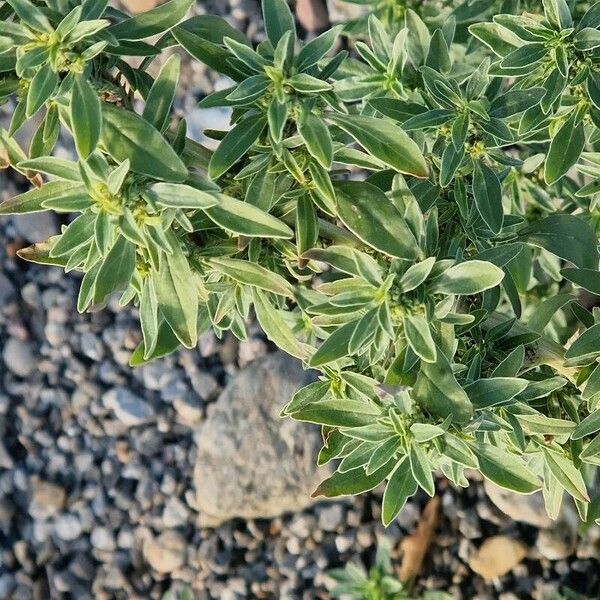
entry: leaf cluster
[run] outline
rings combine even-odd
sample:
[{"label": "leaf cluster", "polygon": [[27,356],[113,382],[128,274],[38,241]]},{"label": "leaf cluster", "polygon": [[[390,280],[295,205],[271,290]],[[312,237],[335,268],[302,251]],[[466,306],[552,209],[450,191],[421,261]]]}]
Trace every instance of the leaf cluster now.
[{"label": "leaf cluster", "polygon": [[[557,515],[565,491],[574,498],[583,521],[600,519],[600,500],[590,498],[587,484],[600,462],[600,282],[598,244],[600,219],[600,3],[560,0],[435,2],[373,1],[371,17],[329,30],[306,43],[299,39],[292,13],[285,0],[262,0],[266,37],[257,45],[217,16],[205,15],[184,19],[192,0],[174,0],[134,17],[110,7],[105,0],[9,0],[0,4],[0,100],[13,108],[9,129],[0,131],[0,165],[14,169],[32,182],[32,188],[0,205],[1,215],[51,210],[75,215],[59,236],[19,252],[24,259],[83,273],[77,309],[100,308],[114,292],[139,309],[143,340],[130,359],[134,366],[196,344],[199,335],[208,329],[245,339],[247,320],[254,314],[269,340],[319,372],[319,379],[298,392],[281,414],[322,426],[324,444],[318,463],[337,462],[337,471],[314,493],[329,496],[358,494],[386,482],[382,515],[388,524],[418,488],[434,495],[434,473],[441,472],[457,486],[468,486],[465,470],[476,469],[496,484],[523,494],[542,489],[549,514]],[[212,152],[188,136],[185,118],[173,112],[182,52],[229,78],[231,85],[204,98],[199,107],[231,110],[231,129],[204,133],[219,142]],[[78,155],[72,161],[53,154],[60,132],[70,132]],[[14,136],[33,117],[39,124],[28,148],[21,147]],[[155,77],[148,67],[165,53]]]}]

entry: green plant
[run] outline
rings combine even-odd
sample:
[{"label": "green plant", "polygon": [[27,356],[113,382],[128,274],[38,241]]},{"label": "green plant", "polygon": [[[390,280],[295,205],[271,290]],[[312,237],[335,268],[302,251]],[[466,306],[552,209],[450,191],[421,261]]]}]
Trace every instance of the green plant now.
[{"label": "green plant", "polygon": [[[243,339],[251,308],[269,339],[319,372],[321,378],[298,392],[282,414],[322,425],[324,443],[318,462],[339,461],[337,471],[314,493],[330,496],[364,493],[387,480],[382,512],[384,524],[390,522],[418,487],[433,495],[435,471],[466,487],[465,468],[478,469],[491,481],[522,494],[542,489],[550,515],[556,515],[565,491],[574,497],[582,518],[592,522],[600,517],[600,502],[589,498],[585,480],[600,464],[600,313],[593,306],[600,291],[597,244],[600,227],[600,3],[553,0],[527,4],[535,13],[522,13],[518,0],[496,3],[494,19],[473,22],[455,39],[457,20],[442,1],[425,3],[445,18],[423,20],[410,7],[396,20],[369,18],[366,37],[351,41],[351,51],[332,52],[341,31],[336,27],[304,45],[297,38],[293,16],[284,0],[262,1],[267,39],[256,46],[218,17],[200,16],[181,22],[193,0],[174,0],[134,18],[107,6],[104,0],[11,0],[0,5],[0,98],[16,102],[9,129],[0,131],[3,164],[29,178],[36,186],[0,206],[2,215],[50,210],[79,214],[57,237],[19,252],[24,259],[83,273],[78,310],[101,306],[112,292],[123,291],[121,302],[139,307],[143,340],[130,361],[134,366],[196,344],[198,334],[210,328]],[[206,132],[221,142],[214,153],[187,137],[185,120],[170,115],[180,70],[177,54],[168,57],[155,79],[147,71],[158,55],[175,46],[232,79],[232,87],[209,95],[199,105],[232,108],[232,130]],[[73,133],[78,161],[51,156],[61,128]],[[33,116],[41,120],[27,151],[13,137]],[[134,97],[144,101],[142,114],[135,113]],[[478,5],[474,1],[454,5],[456,11]]]},{"label": "green plant", "polygon": [[347,598],[355,600],[451,600],[451,596],[443,592],[435,591],[426,592],[423,596],[414,596],[409,590],[394,574],[391,559],[391,544],[388,538],[381,538],[378,543],[374,565],[367,571],[362,564],[357,564],[350,562],[343,568],[328,571],[327,575],[337,583],[330,593],[333,598]]}]

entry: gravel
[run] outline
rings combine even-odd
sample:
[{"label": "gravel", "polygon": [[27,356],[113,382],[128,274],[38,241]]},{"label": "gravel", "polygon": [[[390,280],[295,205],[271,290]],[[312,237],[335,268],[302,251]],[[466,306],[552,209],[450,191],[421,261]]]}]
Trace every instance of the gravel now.
[{"label": "gravel", "polygon": [[[78,275],[20,262],[15,249],[55,233],[63,220],[47,216],[34,219],[3,219],[0,227],[0,348],[4,368],[0,382],[0,598],[19,600],[51,598],[154,600],[192,588],[196,598],[235,600],[242,598],[314,599],[328,597],[326,571],[353,561],[372,564],[378,535],[389,535],[397,551],[403,538],[413,531],[428,498],[419,492],[387,531],[380,525],[381,489],[352,500],[316,504],[271,518],[231,519],[215,527],[200,527],[194,471],[198,460],[197,431],[206,425],[207,417],[240,370],[273,349],[255,327],[246,343],[205,333],[196,349],[179,352],[156,363],[132,371],[126,363],[141,337],[134,310],[121,310],[114,299],[103,312],[81,315],[76,310]],[[592,528],[577,541],[568,522],[560,532],[540,517],[538,504],[506,515],[475,480],[467,490],[438,481],[442,505],[438,533],[417,583],[417,589],[445,589],[456,599],[528,598],[543,600],[566,584],[593,597],[600,597],[600,528]],[[176,109],[189,118],[189,131],[199,139],[205,126],[227,128],[229,116],[225,110],[208,114],[195,109],[198,100],[210,90],[225,87],[228,81],[185,59],[182,72],[183,93],[177,98]],[[486,581],[468,567],[487,540],[500,536],[524,558],[506,575]],[[234,26],[245,28],[251,37],[262,38],[257,0],[242,0],[198,2],[197,11],[224,14]],[[25,189],[27,184],[12,173],[0,172],[0,196],[2,200]],[[8,109],[0,108],[0,120],[5,127]],[[68,145],[58,150],[67,156]]]}]

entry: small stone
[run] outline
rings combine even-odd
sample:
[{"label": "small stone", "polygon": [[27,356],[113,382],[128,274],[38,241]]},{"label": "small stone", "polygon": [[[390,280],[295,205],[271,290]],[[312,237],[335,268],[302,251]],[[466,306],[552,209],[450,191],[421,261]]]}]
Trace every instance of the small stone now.
[{"label": "small stone", "polygon": [[144,424],[152,420],[155,415],[154,409],[145,401],[141,398],[125,388],[113,388],[105,393],[102,398],[103,403],[106,408],[112,409],[119,420],[128,427],[132,427]]},{"label": "small stone", "polygon": [[20,377],[26,377],[32,374],[35,369],[35,362],[33,350],[31,344],[16,338],[10,337],[6,343],[3,350],[3,357],[6,367],[16,375]]},{"label": "small stone", "polygon": [[65,514],[57,517],[54,524],[55,532],[58,537],[66,541],[71,541],[76,539],[81,535],[82,529],[80,520],[76,515],[70,514]]},{"label": "small stone", "polygon": [[339,526],[343,524],[344,518],[344,512],[343,507],[339,504],[334,504],[321,509],[318,514],[318,518],[319,528],[325,531],[336,531]]},{"label": "small stone", "polygon": [[192,393],[188,393],[176,398],[173,402],[173,405],[183,424],[193,427],[200,423],[204,414],[204,403],[199,397]]},{"label": "small stone", "polygon": [[547,514],[542,493],[538,492],[529,495],[519,494],[506,490],[486,480],[484,483],[484,488],[488,497],[495,506],[501,511],[516,521],[522,522],[538,528],[544,528],[551,527],[552,521]]},{"label": "small stone", "polygon": [[527,547],[521,542],[505,536],[495,536],[485,540],[469,561],[469,565],[472,570],[487,580],[502,576],[511,571],[527,555]]},{"label": "small stone", "polygon": [[166,530],[156,537],[151,537],[144,543],[143,548],[144,557],[152,569],[160,573],[170,573],[182,567],[185,561],[186,551],[186,542],[182,535],[173,530]]},{"label": "small stone", "polygon": [[0,468],[7,469],[12,469],[14,466],[14,462],[11,456],[1,439],[0,442]]},{"label": "small stone", "polygon": [[568,558],[576,551],[578,539],[577,531],[579,522],[578,516],[574,510],[563,507],[559,519],[553,522],[551,527],[540,530],[536,543],[536,546],[541,555],[550,560],[560,560]]},{"label": "small stone", "polygon": [[15,287],[10,279],[2,272],[0,272],[0,306],[4,306],[8,304],[14,300],[16,296],[16,292]]},{"label": "small stone", "polygon": [[39,481],[34,484],[32,497],[29,506],[29,513],[34,519],[43,520],[52,517],[63,508],[66,498],[66,491],[60,486],[51,482]]},{"label": "small stone", "polygon": [[175,528],[183,525],[187,522],[190,513],[188,509],[178,498],[173,496],[169,498],[165,505],[162,517],[164,526],[167,528]]},{"label": "small stone", "polygon": [[113,552],[116,547],[115,539],[111,531],[107,527],[98,526],[93,529],[91,533],[90,540],[92,546],[98,550],[106,552]]}]

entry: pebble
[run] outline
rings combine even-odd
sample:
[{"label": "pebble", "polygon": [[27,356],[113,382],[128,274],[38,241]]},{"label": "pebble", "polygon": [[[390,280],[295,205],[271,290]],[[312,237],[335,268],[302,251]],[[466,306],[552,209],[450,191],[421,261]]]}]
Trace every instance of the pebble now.
[{"label": "pebble", "polygon": [[91,531],[90,540],[92,546],[98,550],[106,552],[112,552],[115,550],[116,546],[115,540],[112,531],[106,527],[98,526]]},{"label": "pebble", "polygon": [[172,530],[166,530],[156,537],[150,537],[144,544],[143,548],[144,556],[151,568],[160,573],[170,573],[180,568],[184,564],[187,544],[182,535],[176,531]]},{"label": "pebble", "polygon": [[66,491],[60,486],[51,482],[43,481],[39,481],[33,484],[33,491],[29,507],[29,514],[35,519],[41,520],[49,518],[53,516],[64,507],[66,496]]},{"label": "pebble", "polygon": [[102,400],[105,407],[113,410],[116,417],[126,426],[132,427],[144,424],[153,419],[155,415],[155,411],[146,401],[127,389],[123,388],[113,388],[103,395]]},{"label": "pebble", "polygon": [[504,536],[499,535],[486,539],[470,559],[469,564],[472,570],[487,580],[502,576],[511,571],[527,555],[527,547],[520,541]]},{"label": "pebble", "polygon": [[82,534],[82,529],[80,520],[76,515],[70,514],[63,514],[65,515],[60,515],[55,519],[54,526],[56,534],[58,537],[66,541],[72,541],[78,538]]},{"label": "pebble", "polygon": [[25,378],[32,374],[35,369],[35,362],[33,349],[31,344],[16,338],[11,337],[5,344],[3,350],[3,359],[6,367],[16,375]]}]

